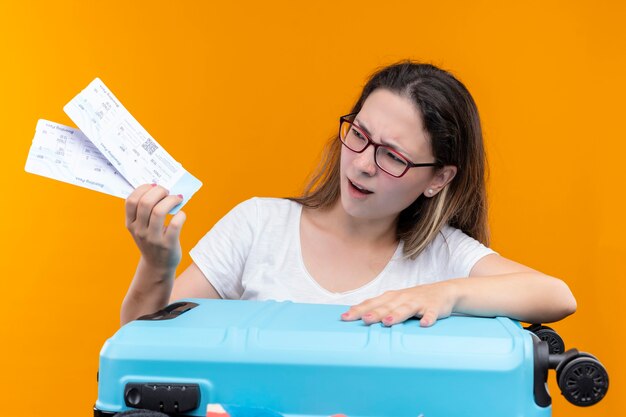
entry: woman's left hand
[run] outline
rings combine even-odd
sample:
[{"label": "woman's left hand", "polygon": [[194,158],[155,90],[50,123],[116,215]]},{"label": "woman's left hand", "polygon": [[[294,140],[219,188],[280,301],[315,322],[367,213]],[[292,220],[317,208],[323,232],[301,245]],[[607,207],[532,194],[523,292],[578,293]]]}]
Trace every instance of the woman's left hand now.
[{"label": "woman's left hand", "polygon": [[388,291],[379,296],[372,298],[352,307],[340,317],[345,321],[351,321],[361,319],[366,324],[381,323],[387,327],[404,321],[411,317],[416,316],[420,317],[420,326],[425,327],[433,325],[438,318],[448,317],[452,312],[457,301],[457,292],[454,283],[444,281],[436,283],[422,285],[405,289]]}]

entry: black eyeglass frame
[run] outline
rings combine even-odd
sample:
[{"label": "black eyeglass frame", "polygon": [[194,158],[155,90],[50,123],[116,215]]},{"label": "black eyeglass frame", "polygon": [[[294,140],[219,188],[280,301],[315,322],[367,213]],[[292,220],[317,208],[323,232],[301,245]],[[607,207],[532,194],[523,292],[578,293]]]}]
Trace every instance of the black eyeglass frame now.
[{"label": "black eyeglass frame", "polygon": [[[375,143],[367,133],[353,121],[357,113],[352,113],[341,117],[340,116],[339,134],[339,138],[342,144],[355,153],[363,153],[370,145],[374,146],[374,161],[379,168],[386,173],[394,177],[399,178],[406,174],[406,173],[410,168],[421,167],[438,166],[438,162],[428,163],[414,163],[394,149],[385,145]],[[398,175],[389,172],[380,165],[377,158],[377,151],[379,147],[381,147],[391,152],[406,163],[406,167],[402,173]],[[354,128],[367,139],[367,144],[360,150],[356,150],[347,145],[342,136],[342,131],[341,127],[343,123],[347,123]]]}]

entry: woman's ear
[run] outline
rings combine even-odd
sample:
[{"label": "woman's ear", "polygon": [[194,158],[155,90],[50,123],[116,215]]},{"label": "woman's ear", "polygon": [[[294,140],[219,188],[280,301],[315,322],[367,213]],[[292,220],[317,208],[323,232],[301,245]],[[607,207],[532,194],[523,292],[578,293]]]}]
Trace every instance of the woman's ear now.
[{"label": "woman's ear", "polygon": [[424,193],[425,197],[432,197],[442,190],[445,186],[451,182],[456,175],[457,171],[457,167],[453,165],[446,165],[436,171],[434,176]]}]

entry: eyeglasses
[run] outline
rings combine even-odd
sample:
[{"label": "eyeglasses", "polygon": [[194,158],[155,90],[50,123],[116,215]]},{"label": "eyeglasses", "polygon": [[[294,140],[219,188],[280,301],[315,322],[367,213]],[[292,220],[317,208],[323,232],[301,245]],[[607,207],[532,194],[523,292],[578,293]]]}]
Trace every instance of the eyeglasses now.
[{"label": "eyeglasses", "polygon": [[345,116],[340,117],[340,122],[339,137],[344,146],[356,153],[361,153],[371,144],[374,148],[374,159],[377,166],[385,172],[394,177],[401,177],[411,168],[418,167],[435,166],[439,164],[435,163],[414,163],[392,148],[384,145],[375,143],[363,129],[354,123],[354,118],[357,114],[350,114]]}]

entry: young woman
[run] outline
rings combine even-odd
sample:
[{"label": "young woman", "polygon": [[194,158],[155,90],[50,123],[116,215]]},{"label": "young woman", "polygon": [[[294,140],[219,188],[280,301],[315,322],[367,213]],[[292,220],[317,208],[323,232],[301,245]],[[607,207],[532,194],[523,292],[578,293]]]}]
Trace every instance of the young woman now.
[{"label": "young woman", "polygon": [[349,115],[340,118],[339,135],[329,143],[323,162],[301,198],[288,199],[254,198],[238,205],[214,226],[190,252],[193,262],[175,281],[175,271],[181,259],[179,236],[186,215],[179,211],[165,228],[165,216],[183,197],[170,195],[162,187],[148,184],[137,188],[126,201],[126,224],[142,255],[121,309],[122,324],[163,307],[172,300],[191,297],[295,301],[300,302],[345,304],[353,306],[342,315],[342,319],[394,325],[416,315],[426,327],[454,312],[482,316],[507,316],[527,322],[552,322],[575,312],[576,302],[566,283],[503,257],[488,248],[487,211],[485,184],[485,153],[477,108],[466,87],[450,74],[431,65],[403,62],[379,70],[372,76]]}]

